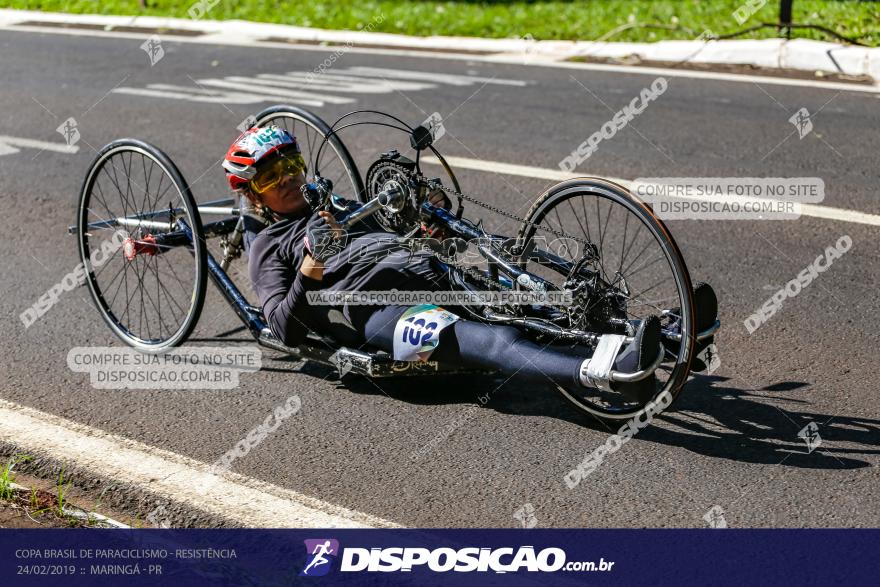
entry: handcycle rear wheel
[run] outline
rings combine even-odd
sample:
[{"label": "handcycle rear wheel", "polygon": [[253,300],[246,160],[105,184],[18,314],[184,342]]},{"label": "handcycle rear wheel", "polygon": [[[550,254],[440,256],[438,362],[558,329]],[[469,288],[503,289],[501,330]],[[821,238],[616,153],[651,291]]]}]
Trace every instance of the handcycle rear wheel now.
[{"label": "handcycle rear wheel", "polygon": [[[161,352],[181,344],[191,333],[199,318],[205,297],[207,274],[206,245],[198,209],[189,187],[179,170],[161,150],[145,142],[133,139],[121,139],[106,145],[99,153],[87,172],[81,191],[78,206],[77,229],[80,258],[86,269],[86,282],[99,313],[115,334],[128,345],[145,352]],[[182,229],[181,223],[171,221],[171,209],[176,217],[183,220],[193,238],[188,246],[165,247],[155,237]]]},{"label": "handcycle rear wheel", "polygon": [[[518,236],[524,244],[539,236],[545,239],[542,244],[570,263],[573,272],[579,266],[595,272],[604,286],[603,294],[582,299],[587,311],[580,312],[585,322],[567,325],[598,333],[624,333],[625,323],[633,325],[651,315],[658,315],[668,330],[676,320],[684,341],[672,352],[667,351],[667,363],[657,370],[656,401],[664,391],[670,394],[669,402],[676,398],[688,376],[694,345],[694,307],[691,280],[681,253],[668,230],[646,205],[638,200],[623,186],[602,179],[578,178],[555,185],[536,200],[527,214]],[[620,393],[558,387],[559,391],[580,410],[606,422],[620,422],[642,414],[651,403],[643,404],[627,401]],[[559,287],[571,276],[526,257],[521,260],[520,266]],[[594,244],[590,250],[560,236],[560,232]]]}]

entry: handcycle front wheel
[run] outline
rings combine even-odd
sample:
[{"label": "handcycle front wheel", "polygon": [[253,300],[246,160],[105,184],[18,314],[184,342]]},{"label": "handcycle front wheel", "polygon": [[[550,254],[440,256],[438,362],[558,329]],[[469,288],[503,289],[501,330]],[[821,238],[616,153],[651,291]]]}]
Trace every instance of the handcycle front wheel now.
[{"label": "handcycle front wheel", "polygon": [[[81,191],[78,205],[77,228],[79,251],[90,293],[99,313],[115,334],[128,345],[144,352],[161,352],[181,344],[191,333],[199,318],[205,297],[207,274],[207,250],[198,208],[187,183],[171,159],[159,149],[145,142],[133,139],[121,139],[106,145],[99,153],[87,172]],[[163,245],[162,234],[190,231],[191,239],[178,246]]]},{"label": "handcycle front wheel", "polygon": [[[539,262],[533,255],[523,255],[519,266],[560,288],[573,277],[595,280],[596,287],[587,295],[575,301],[574,308],[558,308],[561,312],[577,318],[577,322],[566,326],[601,334],[630,334],[638,323],[652,315],[660,317],[664,330],[678,329],[683,342],[675,347],[667,342],[666,361],[655,371],[656,379],[653,401],[668,391],[673,401],[677,397],[689,373],[695,339],[694,303],[691,281],[685,262],[670,232],[648,207],[622,186],[602,179],[578,178],[555,185],[536,200],[527,214],[518,236],[521,243],[535,243],[539,248],[548,249],[564,262],[557,265]],[[580,410],[606,422],[619,422],[641,415],[652,402],[640,403],[628,400],[622,394],[585,388],[577,389],[558,387],[559,391]],[[575,236],[578,240],[563,237],[559,234]]]}]

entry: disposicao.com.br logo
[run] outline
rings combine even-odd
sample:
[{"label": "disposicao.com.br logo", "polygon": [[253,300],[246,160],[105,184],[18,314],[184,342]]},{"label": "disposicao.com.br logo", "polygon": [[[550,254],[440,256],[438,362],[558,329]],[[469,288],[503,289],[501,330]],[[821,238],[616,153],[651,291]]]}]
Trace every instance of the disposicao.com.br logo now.
[{"label": "disposicao.com.br logo", "polygon": [[[536,551],[533,546],[522,546],[517,548],[509,547],[492,548],[484,547],[467,547],[458,549],[443,547],[431,549],[420,547],[396,547],[374,548],[346,547],[341,553],[340,572],[410,572],[417,568],[426,568],[433,572],[492,572],[496,573],[576,571],[611,571],[614,562],[603,560],[582,562],[578,561],[566,562],[566,552],[560,548],[551,547]],[[308,555],[306,564],[300,576],[320,576],[328,573],[339,553],[339,541],[328,539],[305,540]]]},{"label": "disposicao.com.br logo", "polygon": [[307,559],[306,564],[299,576],[322,576],[327,574],[330,570],[339,552],[339,544],[337,540],[333,539],[306,539],[304,542],[306,547],[307,555]]}]

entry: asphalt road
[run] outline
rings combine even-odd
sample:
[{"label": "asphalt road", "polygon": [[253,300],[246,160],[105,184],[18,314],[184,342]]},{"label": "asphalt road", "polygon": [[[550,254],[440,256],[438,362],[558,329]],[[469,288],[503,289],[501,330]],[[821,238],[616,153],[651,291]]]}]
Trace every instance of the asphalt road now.
[{"label": "asphalt road", "polygon": [[[0,34],[0,135],[64,144],[55,127],[74,116],[81,136],[76,155],[25,147],[0,157],[2,207],[0,364],[4,374],[0,397],[211,463],[293,394],[301,396],[303,409],[235,465],[235,471],[411,527],[518,526],[514,512],[531,502],[538,526],[656,527],[705,526],[704,514],[719,505],[729,527],[880,526],[877,474],[880,420],[877,398],[878,280],[877,227],[808,217],[793,221],[678,221],[669,223],[695,278],[712,282],[721,299],[720,369],[690,381],[680,401],[571,491],[561,478],[609,436],[609,430],[574,411],[555,391],[483,379],[430,384],[354,382],[343,386],[326,368],[289,362],[281,354],[265,351],[264,368],[230,391],[121,391],[92,389],[86,375],[69,371],[65,357],[73,346],[117,344],[81,287],[67,294],[41,319],[25,330],[18,316],[78,263],[74,237],[67,236],[82,178],[97,149],[113,139],[130,135],[158,144],[178,164],[201,202],[226,194],[219,161],[246,115],[285,99],[275,96],[251,103],[212,103],[156,96],[110,90],[164,84],[203,90],[203,80],[312,70],[333,52],[185,44],[163,39],[164,57],[152,67],[138,40],[4,32]],[[877,95],[824,89],[671,78],[666,94],[594,154],[582,171],[615,177],[674,176],[822,177],[827,187],[826,205],[880,215],[877,186],[880,114]],[[329,94],[354,100],[312,108],[327,120],[354,108],[379,108],[416,123],[440,111],[448,134],[438,145],[448,155],[556,169],[560,161],[652,81],[652,76],[517,65],[347,53],[336,57],[332,73],[360,67],[456,76],[413,90]],[[843,234],[852,237],[852,249],[751,336],[742,321]],[[464,189],[511,211],[522,210],[550,182],[483,171],[459,171]],[[232,312],[211,286],[196,338],[222,344],[246,341]],[[359,132],[346,140],[363,163],[390,145],[387,135]],[[813,113],[814,131],[800,140],[788,118],[803,106]],[[810,453],[797,432],[815,421],[823,444]],[[501,218],[485,217],[490,227],[512,230]],[[492,398],[484,408],[476,399],[489,391]],[[465,84],[467,76],[489,79]]]}]

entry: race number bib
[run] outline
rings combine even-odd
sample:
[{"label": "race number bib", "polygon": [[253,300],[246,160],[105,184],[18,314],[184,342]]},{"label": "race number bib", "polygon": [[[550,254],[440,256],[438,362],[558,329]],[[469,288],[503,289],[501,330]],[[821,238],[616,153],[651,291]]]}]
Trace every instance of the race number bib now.
[{"label": "race number bib", "polygon": [[425,304],[409,308],[398,321],[395,328],[393,351],[393,359],[399,361],[427,361],[439,343],[439,335],[441,331],[460,319],[457,315],[435,305]]}]

